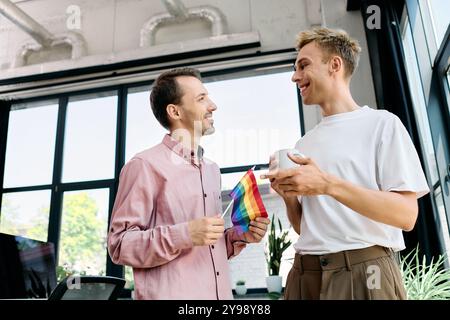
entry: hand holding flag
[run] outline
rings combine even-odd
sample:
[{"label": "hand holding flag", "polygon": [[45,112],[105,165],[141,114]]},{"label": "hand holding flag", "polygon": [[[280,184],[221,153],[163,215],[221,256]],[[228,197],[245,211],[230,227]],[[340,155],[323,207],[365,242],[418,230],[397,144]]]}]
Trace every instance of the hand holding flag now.
[{"label": "hand holding flag", "polygon": [[[266,228],[266,222],[269,223],[267,219],[257,219],[260,221],[255,221],[257,217],[267,218],[268,215],[261,198],[253,172],[253,168],[250,168],[233,189],[230,194],[233,200],[233,206],[231,218],[233,224],[242,234],[252,230],[251,240],[246,235],[246,241],[251,242],[257,242],[264,236]],[[261,229],[262,235],[258,232],[255,234],[256,229]],[[250,222],[253,228],[249,229]],[[226,214],[228,208],[225,211]]]}]

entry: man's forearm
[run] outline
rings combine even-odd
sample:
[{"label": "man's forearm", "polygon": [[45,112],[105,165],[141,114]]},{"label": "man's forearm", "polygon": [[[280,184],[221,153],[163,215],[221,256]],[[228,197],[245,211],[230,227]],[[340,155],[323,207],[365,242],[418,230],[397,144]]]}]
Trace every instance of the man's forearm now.
[{"label": "man's forearm", "polygon": [[189,249],[193,247],[192,241],[189,235],[188,226],[187,222],[166,226],[159,226],[144,230],[137,226],[133,226],[127,230],[113,219],[111,232],[108,235],[108,248],[112,261],[117,264],[127,265],[138,268],[151,268],[160,266],[169,262],[175,259],[181,254],[183,249]]},{"label": "man's forearm", "polygon": [[349,182],[333,176],[329,176],[330,183],[327,189],[326,194],[331,196],[341,203],[353,210],[373,220],[396,227],[406,231],[412,230],[416,222],[418,211],[417,201],[415,192],[393,192],[372,190],[357,186]]},{"label": "man's forearm", "polygon": [[300,224],[302,212],[302,208],[301,205],[298,200],[297,197],[290,197],[288,198],[283,198],[287,209],[287,215],[290,222],[295,231],[300,235]]}]

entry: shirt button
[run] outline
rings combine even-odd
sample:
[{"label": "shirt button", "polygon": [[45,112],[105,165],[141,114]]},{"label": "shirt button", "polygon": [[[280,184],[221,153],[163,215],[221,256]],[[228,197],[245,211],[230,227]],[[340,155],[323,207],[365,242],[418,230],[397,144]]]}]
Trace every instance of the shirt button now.
[{"label": "shirt button", "polygon": [[321,266],[323,267],[327,266],[329,262],[328,259],[324,258],[321,258],[320,261]]},{"label": "shirt button", "polygon": [[219,272],[215,273],[218,275],[216,276],[219,276]]},{"label": "shirt button", "polygon": [[205,199],[207,196],[206,192],[204,195]]},{"label": "shirt button", "polygon": [[211,248],[214,249],[214,245],[212,245]]}]

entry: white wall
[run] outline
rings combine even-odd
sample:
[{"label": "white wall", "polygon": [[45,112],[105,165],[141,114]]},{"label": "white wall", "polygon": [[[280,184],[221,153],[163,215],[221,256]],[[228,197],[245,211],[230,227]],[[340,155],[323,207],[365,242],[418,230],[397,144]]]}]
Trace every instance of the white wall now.
[{"label": "white wall", "polygon": [[[364,23],[360,11],[346,12],[346,0],[323,0],[324,8],[325,26],[332,28],[338,28],[346,30],[350,35],[358,40],[361,46],[362,50],[360,58],[359,65],[352,78],[351,85],[351,90],[354,100],[360,105],[367,105],[373,108],[377,108],[373,84],[371,67],[370,62],[367,45],[364,28]],[[304,106],[305,122],[305,130],[308,131],[320,121],[321,117],[320,109],[316,106]]]},{"label": "white wall", "polygon": [[[250,244],[237,256],[230,260],[231,275],[233,287],[238,280],[245,280],[247,288],[262,288],[266,286],[265,278],[267,273],[267,266],[265,254],[266,250],[265,241],[261,241],[260,243]],[[276,218],[278,217],[282,223],[282,227],[286,230],[290,228],[289,233],[289,238],[293,244],[298,240],[298,235],[291,227],[285,212],[285,206],[283,200],[273,191],[262,195],[262,199],[264,203],[270,219],[275,216],[275,222],[277,222]],[[295,253],[292,245],[284,252],[279,274],[287,275],[292,266]],[[231,226],[231,221],[226,216],[227,227]],[[276,224],[276,231],[278,235],[278,224]],[[287,278],[283,277],[283,286]]]}]

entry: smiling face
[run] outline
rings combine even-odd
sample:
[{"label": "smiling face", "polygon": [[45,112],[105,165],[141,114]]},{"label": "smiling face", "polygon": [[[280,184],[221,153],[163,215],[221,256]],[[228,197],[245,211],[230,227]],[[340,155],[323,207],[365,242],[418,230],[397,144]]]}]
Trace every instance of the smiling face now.
[{"label": "smiling face", "polygon": [[200,80],[194,77],[186,76],[181,76],[176,78],[177,83],[182,93],[182,97],[179,106],[179,118],[177,119],[178,123],[177,127],[186,129],[193,134],[208,135],[214,133],[215,129],[214,127],[213,112],[218,108],[209,97],[208,92]]},{"label": "smiling face", "polygon": [[292,81],[296,83],[301,92],[303,103],[309,105],[315,104],[320,105],[327,101],[327,97],[333,93],[333,77],[329,74],[330,67],[323,50],[315,42],[311,42],[300,49],[295,65],[295,71],[292,77]]}]

